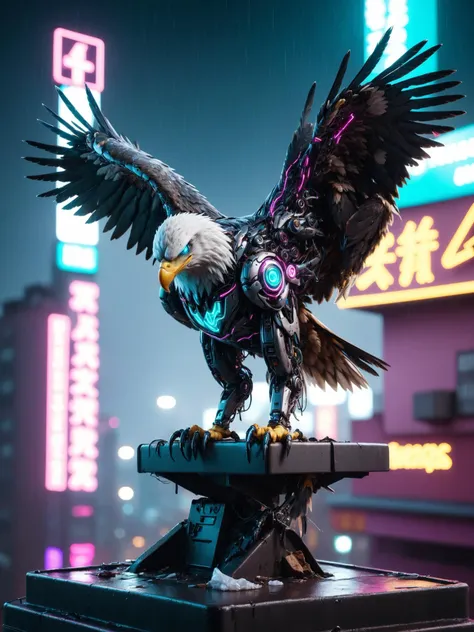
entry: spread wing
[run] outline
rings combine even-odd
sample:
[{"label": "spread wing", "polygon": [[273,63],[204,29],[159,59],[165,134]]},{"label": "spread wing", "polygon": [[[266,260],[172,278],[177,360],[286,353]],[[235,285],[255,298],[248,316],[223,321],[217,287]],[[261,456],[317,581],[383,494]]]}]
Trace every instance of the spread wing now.
[{"label": "spread wing", "polygon": [[275,228],[288,231],[292,238],[302,241],[291,261],[307,274],[304,289],[305,295],[319,301],[329,298],[336,288],[343,296],[387,230],[397,209],[395,203],[399,189],[409,178],[408,168],[428,156],[425,149],[443,144],[429,136],[442,134],[453,129],[436,121],[461,115],[463,111],[435,109],[439,106],[461,99],[463,95],[453,94],[437,95],[461,83],[456,81],[435,82],[455,72],[448,69],[403,79],[438,50],[438,45],[421,52],[426,42],[415,45],[390,66],[369,82],[364,83],[379,61],[389,41],[390,29],[346,89],[340,90],[349,59],[349,52],[344,58],[328,96],[321,108],[314,126],[308,122],[314,93],[314,84],[309,94],[298,129],[289,148],[281,178],[258,215],[272,219]]},{"label": "spread wing", "polygon": [[64,208],[68,210],[76,209],[75,215],[88,216],[88,224],[108,217],[103,232],[113,230],[111,239],[117,239],[131,229],[127,245],[129,249],[136,247],[136,255],[145,250],[146,259],[152,258],[153,239],[157,228],[169,215],[182,212],[205,214],[214,219],[225,219],[223,215],[217,211],[200,192],[167,165],[139,149],[138,145],[119,135],[101,112],[90,91],[86,86],[88,102],[95,119],[91,126],[74,107],[59,88],[58,93],[75,118],[73,123],[66,122],[53,112],[46,108],[60,124],[61,128],[41,122],[49,129],[67,141],[66,147],[26,141],[30,145],[56,156],[26,157],[28,161],[61,170],[28,177],[32,179],[64,184],[44,193],[38,197],[54,197],[58,203],[63,203],[73,198]]}]

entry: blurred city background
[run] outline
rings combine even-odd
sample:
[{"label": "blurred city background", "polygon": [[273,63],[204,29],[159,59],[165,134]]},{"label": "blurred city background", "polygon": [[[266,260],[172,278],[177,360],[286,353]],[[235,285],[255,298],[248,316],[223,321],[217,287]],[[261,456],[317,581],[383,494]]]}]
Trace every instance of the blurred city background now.
[{"label": "blurred city background", "polygon": [[[472,456],[474,447],[474,92],[472,20],[474,8],[472,0],[293,0],[170,0],[39,2],[16,1],[16,17],[1,20],[2,82],[2,144],[0,242],[0,473],[0,602],[23,595],[25,571],[134,559],[188,514],[191,494],[136,471],[136,447],[195,423],[210,427],[221,391],[206,368],[197,334],[179,325],[161,309],[156,267],[126,251],[124,239],[117,242],[71,221],[50,199],[37,199],[40,187],[23,179],[32,168],[19,159],[28,152],[21,139],[52,143],[51,133],[37,125],[36,118],[49,119],[40,104],[59,107],[54,85],[60,85],[86,116],[82,86],[88,81],[114,127],[184,175],[226,215],[237,216],[255,212],[275,184],[310,84],[318,80],[316,103],[324,98],[345,51],[353,50],[348,74],[356,72],[387,25],[395,26],[392,56],[396,57],[421,38],[445,44],[427,69],[455,68],[463,82],[466,114],[446,140],[446,147],[418,166],[400,201],[403,219],[410,222],[416,239],[399,241],[405,224],[394,224],[392,245],[398,240],[397,256],[375,259],[345,305],[326,304],[312,310],[339,335],[392,364],[387,376],[369,377],[370,390],[352,394],[310,388],[307,408],[297,425],[307,434],[320,438],[391,443],[391,472],[335,485],[335,494],[324,491],[315,499],[306,542],[317,558],[435,575],[474,583],[474,496]],[[253,406],[234,426],[242,434],[251,423],[265,421],[268,403],[263,361],[247,361],[255,380]],[[404,277],[397,267],[405,260]]]}]

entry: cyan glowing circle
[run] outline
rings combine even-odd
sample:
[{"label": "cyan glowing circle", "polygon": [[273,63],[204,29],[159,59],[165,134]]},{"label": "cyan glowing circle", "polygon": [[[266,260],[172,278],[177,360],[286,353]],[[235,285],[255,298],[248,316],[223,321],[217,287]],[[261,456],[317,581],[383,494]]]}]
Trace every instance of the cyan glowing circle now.
[{"label": "cyan glowing circle", "polygon": [[277,289],[282,281],[282,272],[280,268],[275,264],[271,264],[271,265],[267,267],[264,274],[264,278],[265,282],[270,289]]}]

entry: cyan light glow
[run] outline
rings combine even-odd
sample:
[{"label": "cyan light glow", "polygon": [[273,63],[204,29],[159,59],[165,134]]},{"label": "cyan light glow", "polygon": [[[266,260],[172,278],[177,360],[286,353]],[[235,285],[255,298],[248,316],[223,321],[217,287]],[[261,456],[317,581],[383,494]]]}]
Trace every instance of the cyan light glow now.
[{"label": "cyan light glow", "polygon": [[56,262],[57,266],[60,270],[76,272],[87,274],[96,274],[98,270],[98,250],[96,246],[91,246],[67,243],[58,242],[56,248]]},{"label": "cyan light glow", "polygon": [[399,207],[417,206],[470,195],[474,193],[474,125],[469,125],[440,136],[439,140],[443,143],[444,147],[429,148],[425,150],[431,157],[421,161],[416,167],[409,168],[410,178],[407,185],[400,190]]},{"label": "cyan light glow", "polygon": [[280,269],[275,265],[270,265],[265,271],[265,281],[270,288],[273,289],[279,288],[278,287],[281,282],[282,278],[282,273]]},{"label": "cyan light glow", "polygon": [[[392,25],[393,29],[391,38],[383,57],[369,78],[373,77],[384,69],[388,67],[410,48],[421,40],[428,40],[427,47],[437,44],[437,0],[364,0],[364,59],[368,58],[387,29]],[[437,53],[423,64],[421,72],[430,72],[437,69]],[[416,69],[414,73],[419,74],[420,69]]]},{"label": "cyan light glow", "polygon": [[221,301],[217,301],[213,304],[212,309],[207,310],[204,315],[201,315],[197,309],[191,309],[195,321],[204,329],[216,334],[220,332],[221,325],[225,314]]}]

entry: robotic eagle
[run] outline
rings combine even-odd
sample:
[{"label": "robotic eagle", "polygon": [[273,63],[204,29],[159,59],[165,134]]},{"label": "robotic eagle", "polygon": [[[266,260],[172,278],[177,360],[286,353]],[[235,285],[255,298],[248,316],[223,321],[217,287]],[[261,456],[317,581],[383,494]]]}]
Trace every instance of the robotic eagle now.
[{"label": "robotic eagle", "polygon": [[210,371],[223,390],[215,422],[208,432],[197,426],[176,431],[170,439],[169,450],[177,440],[186,459],[211,442],[239,438],[229,427],[233,419],[243,409],[252,391],[252,374],[242,363],[248,354],[263,357],[268,371],[270,409],[267,427],[250,426],[246,439],[249,459],[252,443],[263,443],[264,453],[272,442],[282,442],[288,452],[293,440],[306,440],[300,431],[291,429],[290,418],[304,399],[305,380],[346,390],[367,385],[360,369],[377,376],[375,368],[386,369],[387,364],[338,337],[315,318],[306,305],[329,299],[335,290],[344,298],[365,262],[387,231],[397,210],[395,200],[409,176],[407,169],[428,156],[424,149],[442,145],[431,137],[454,129],[432,122],[456,116],[462,111],[426,109],[458,100],[463,95],[432,96],[459,85],[458,81],[435,82],[453,73],[452,69],[415,76],[410,74],[439,49],[438,45],[421,52],[427,41],[415,45],[372,80],[367,81],[389,43],[390,29],[348,86],[340,90],[350,56],[347,52],[314,124],[310,120],[316,84],[309,91],[298,128],[292,138],[279,181],[257,213],[240,218],[227,218],[211,205],[206,198],[167,165],[144,152],[113,129],[86,88],[95,123],[92,127],[59,90],[59,94],[76,119],[70,124],[49,110],[62,126],[45,125],[68,142],[66,147],[26,141],[56,157],[25,158],[33,163],[62,169],[30,179],[66,183],[41,195],[62,203],[73,198],[65,207],[93,222],[107,218],[104,231],[114,230],[110,238],[117,239],[131,229],[127,246],[159,262],[160,297],[165,310],[177,321],[200,332],[202,348]]}]

